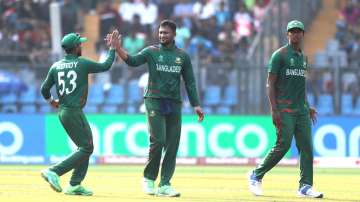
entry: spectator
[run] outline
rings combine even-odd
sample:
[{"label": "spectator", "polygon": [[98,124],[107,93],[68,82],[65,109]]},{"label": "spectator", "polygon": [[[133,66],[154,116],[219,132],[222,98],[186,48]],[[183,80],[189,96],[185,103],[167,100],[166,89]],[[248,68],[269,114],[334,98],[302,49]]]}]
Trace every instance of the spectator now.
[{"label": "spectator", "polygon": [[194,4],[189,0],[179,0],[179,3],[176,4],[174,8],[174,17],[189,18],[194,16],[193,9]]},{"label": "spectator", "polygon": [[139,10],[140,10],[139,15],[140,15],[141,23],[142,25],[149,26],[156,23],[156,20],[158,16],[158,9],[157,5],[152,3],[148,0],[143,0],[143,2],[140,7]]},{"label": "spectator", "polygon": [[183,20],[177,18],[176,23],[178,26],[177,30],[176,31],[175,44],[176,42],[177,47],[182,48],[187,48],[189,41],[189,40],[191,36],[191,32],[189,28],[184,25]]},{"label": "spectator", "polygon": [[249,13],[246,9],[244,5],[241,5],[239,10],[235,13],[234,20],[236,26],[235,29],[240,38],[245,37],[250,37],[252,33],[252,18]]},{"label": "spectator", "polygon": [[253,9],[255,5],[256,0],[242,0],[243,4],[246,8],[248,10],[253,10]]},{"label": "spectator", "polygon": [[203,30],[199,29],[194,35],[190,41],[189,48],[189,54],[192,55],[198,55],[198,59],[199,57],[203,62],[204,63],[210,63],[213,59],[213,57],[219,55],[219,52],[211,41],[205,37],[207,35],[206,34]]},{"label": "spectator", "polygon": [[162,12],[158,12],[158,17],[160,18],[159,22],[160,21],[164,19],[168,19],[173,15],[174,11],[175,2],[172,0],[158,0],[158,11],[160,11]]},{"label": "spectator", "polygon": [[99,0],[76,0],[76,1],[78,5],[85,13],[89,13],[92,14],[96,13],[96,7],[98,3]]},{"label": "spectator", "polygon": [[112,7],[111,1],[107,0],[103,2],[103,7],[99,15],[100,21],[100,40],[102,41],[103,39],[106,35],[112,28],[112,27],[116,27],[116,28],[121,26],[122,20],[117,11],[114,9]]},{"label": "spectator", "polygon": [[198,19],[202,20],[206,20],[215,15],[216,10],[215,7],[214,3],[210,0],[199,0],[194,4],[193,8],[193,12]]},{"label": "spectator", "polygon": [[256,2],[253,9],[254,17],[254,26],[256,31],[259,31],[260,29],[260,23],[263,18],[265,14],[266,4],[265,5],[265,0],[256,0]]},{"label": "spectator", "polygon": [[150,35],[149,31],[151,30],[146,29],[146,27],[145,26],[141,24],[141,20],[139,15],[137,14],[136,13],[133,17],[133,19],[131,23],[130,28],[129,30],[133,31],[137,34],[143,36],[141,37],[145,38]]},{"label": "spectator", "polygon": [[16,29],[17,27],[18,14],[15,7],[15,3],[13,3],[9,1],[9,3],[5,3],[5,8],[3,13],[1,17],[3,21],[4,25],[5,26],[9,29]]},{"label": "spectator", "polygon": [[44,1],[37,1],[34,6],[34,12],[37,16],[37,18],[38,20],[47,22],[49,25],[50,11],[49,7],[51,2],[46,0]]},{"label": "spectator", "polygon": [[223,60],[224,62],[228,62],[232,64],[234,63],[236,49],[236,45],[237,45],[239,40],[236,38],[237,34],[236,33],[233,29],[232,24],[233,23],[229,22],[224,26],[225,29],[219,33],[218,37],[219,45],[218,43],[218,48],[222,54]]},{"label": "spectator", "polygon": [[360,13],[360,3],[355,0],[356,1],[348,1],[347,5],[346,6],[341,12],[342,17],[345,19],[348,24],[348,25],[352,26],[356,26],[357,23],[359,23]]},{"label": "spectator", "polygon": [[67,35],[65,34],[76,32],[78,19],[78,10],[75,4],[70,0],[64,0],[63,4],[61,7],[61,21],[62,35]]},{"label": "spectator", "polygon": [[18,7],[17,11],[19,19],[34,19],[36,16],[33,9],[34,9],[34,5],[33,1],[31,1],[27,0],[22,3],[19,3],[17,7]]},{"label": "spectator", "polygon": [[50,44],[51,39],[49,27],[47,23],[39,21],[36,25],[34,30],[33,31],[33,38],[35,45],[32,47],[34,47],[29,56],[32,63],[40,64],[52,63],[51,58],[49,52],[50,54],[51,42]]},{"label": "spectator", "polygon": [[145,47],[145,38],[143,34],[137,32],[135,28],[131,30],[130,35],[126,36],[124,39],[123,46],[126,51],[130,54],[134,54],[138,52],[144,47]]},{"label": "spectator", "polygon": [[17,34],[13,35],[9,30],[1,30],[0,47],[0,52],[4,54],[15,50],[18,45],[18,36]]},{"label": "spectator", "polygon": [[216,10],[215,14],[217,22],[217,25],[221,27],[222,27],[226,24],[225,23],[231,20],[231,16],[229,10],[226,8],[225,1],[223,0],[220,3],[219,8],[220,9]]},{"label": "spectator", "polygon": [[127,23],[131,23],[132,19],[133,21],[133,17],[135,14],[139,14],[141,12],[139,4],[134,2],[136,1],[133,0],[128,0],[120,4],[120,6],[118,12],[121,16],[122,20]]},{"label": "spectator", "polygon": [[209,18],[208,19],[203,21],[203,24],[202,28],[204,31],[206,38],[208,38],[216,48],[218,40],[218,36],[221,30],[221,28],[217,26],[216,18],[217,17],[213,16]]}]

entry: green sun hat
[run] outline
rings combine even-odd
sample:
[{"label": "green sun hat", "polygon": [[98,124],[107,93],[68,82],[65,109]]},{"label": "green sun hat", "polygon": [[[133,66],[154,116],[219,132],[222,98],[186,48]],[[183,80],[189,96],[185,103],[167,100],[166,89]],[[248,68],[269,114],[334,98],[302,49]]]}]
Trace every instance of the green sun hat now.
[{"label": "green sun hat", "polygon": [[304,24],[301,22],[297,20],[292,20],[294,21],[290,21],[287,25],[287,31],[288,31],[295,28],[302,29],[300,30],[305,31]]},{"label": "green sun hat", "polygon": [[69,33],[62,38],[61,42],[61,46],[65,49],[71,49],[82,43],[87,41],[88,39],[84,37],[81,37],[80,34],[76,33]]}]

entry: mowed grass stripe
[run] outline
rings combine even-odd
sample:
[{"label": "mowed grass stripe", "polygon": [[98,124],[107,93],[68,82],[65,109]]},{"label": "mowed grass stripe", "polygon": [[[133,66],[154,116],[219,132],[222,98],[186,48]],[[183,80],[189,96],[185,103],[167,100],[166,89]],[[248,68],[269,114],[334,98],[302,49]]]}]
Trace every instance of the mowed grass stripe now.
[{"label": "mowed grass stripe", "polygon": [[[360,202],[360,180],[359,169],[334,169],[316,168],[314,177],[315,187],[325,193],[325,199],[320,200],[316,199],[305,199],[296,197],[296,191],[298,187],[299,173],[299,167],[276,167],[265,176],[263,183],[265,197],[256,197],[248,192],[246,173],[254,167],[243,166],[232,167],[216,166],[177,166],[175,174],[172,183],[176,189],[181,191],[182,197],[170,200],[177,201],[212,202],[265,201],[327,201]],[[79,202],[83,201],[98,202],[123,201],[127,202],[160,201],[169,201],[169,199],[144,195],[141,189],[141,185],[143,166],[128,166],[124,165],[118,166],[90,166],[87,178],[83,184],[92,189],[96,194],[92,197],[67,196],[61,193],[56,193],[50,189],[49,185],[43,181],[40,176],[40,170],[46,167],[42,166],[14,166],[2,165],[0,168],[0,201],[9,202],[25,201],[34,202],[46,202],[51,201],[58,202]],[[60,178],[62,187],[65,188],[70,177],[70,173]]]}]

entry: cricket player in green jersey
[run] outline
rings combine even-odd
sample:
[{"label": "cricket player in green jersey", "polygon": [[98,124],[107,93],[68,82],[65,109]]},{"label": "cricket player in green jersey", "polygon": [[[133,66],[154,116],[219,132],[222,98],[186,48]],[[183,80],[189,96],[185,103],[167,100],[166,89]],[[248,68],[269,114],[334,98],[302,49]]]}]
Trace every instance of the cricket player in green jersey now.
[{"label": "cricket player in green jersey", "polygon": [[[175,46],[176,25],[173,21],[165,20],[160,23],[159,30],[159,38],[160,44],[147,47],[136,55],[130,56],[121,46],[120,41],[116,50],[118,55],[130,66],[138,66],[147,63],[149,74],[148,85],[145,92],[145,104],[150,136],[150,147],[148,160],[144,172],[143,188],[145,193],[151,195],[177,197],[181,195],[171,186],[170,181],[173,175],[175,169],[176,159],[180,138],[181,130],[181,104],[180,85],[181,77],[183,78],[190,102],[198,116],[199,121],[203,120],[204,114],[200,105],[192,66],[190,58],[188,54]],[[159,186],[156,190],[154,184],[159,172],[160,163],[163,151],[164,153],[161,170],[161,176]]]},{"label": "cricket player in green jersey", "polygon": [[276,128],[277,139],[275,145],[267,155],[262,163],[254,170],[249,173],[249,188],[252,193],[256,195],[262,195],[261,183],[264,175],[276,165],[283,157],[290,148],[293,137],[295,137],[297,147],[300,157],[300,177],[298,195],[302,197],[322,198],[323,194],[312,189],[313,181],[313,150],[311,128],[311,122],[316,123],[316,110],[308,105],[305,88],[306,74],[309,68],[306,57],[303,53],[301,48],[305,30],[302,22],[295,20],[289,22],[287,26],[287,32],[288,44],[275,51],[271,57],[269,64],[267,86],[270,105],[273,123]]},{"label": "cricket player in green jersey", "polygon": [[[87,172],[89,162],[89,158],[93,151],[93,142],[91,129],[82,109],[86,103],[88,90],[88,74],[102,72],[109,70],[113,63],[115,56],[115,49],[119,35],[117,31],[113,31],[106,39],[107,44],[110,48],[106,61],[102,63],[94,62],[85,58],[81,57],[81,43],[88,40],[80,36],[79,34],[71,33],[64,36],[61,42],[62,47],[66,53],[65,57],[52,65],[45,80],[41,86],[41,91],[42,95],[53,107],[58,108],[58,115],[61,123],[69,136],[78,148],[77,150],[64,160],[53,166],[40,172],[42,176],[56,192],[61,192],[62,190],[59,180],[59,176],[61,176],[73,169],[69,187],[65,190],[65,194],[72,195],[83,195],[88,196],[93,195],[92,191],[82,186],[81,184]],[[57,93],[59,100],[54,100],[50,92],[50,88],[55,84]]]}]

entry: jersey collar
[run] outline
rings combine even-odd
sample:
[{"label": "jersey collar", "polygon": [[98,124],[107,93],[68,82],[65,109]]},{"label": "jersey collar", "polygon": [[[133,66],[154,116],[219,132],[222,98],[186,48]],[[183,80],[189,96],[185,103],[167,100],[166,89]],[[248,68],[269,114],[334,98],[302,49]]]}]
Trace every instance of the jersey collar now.
[{"label": "jersey collar", "polygon": [[300,48],[300,52],[299,52],[295,50],[294,49],[289,43],[287,45],[289,49],[291,52],[291,54],[299,56],[300,54],[300,57],[303,53],[301,49]]},{"label": "jersey collar", "polygon": [[73,54],[67,54],[67,56],[66,54],[64,58],[67,59],[74,59],[78,58],[78,56]]},{"label": "jersey collar", "polygon": [[164,45],[160,44],[160,49],[163,50],[172,50],[176,49],[176,46],[174,41],[170,47],[165,47]]}]

